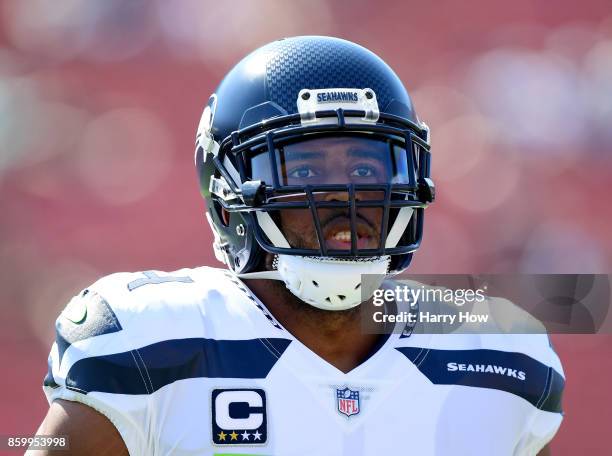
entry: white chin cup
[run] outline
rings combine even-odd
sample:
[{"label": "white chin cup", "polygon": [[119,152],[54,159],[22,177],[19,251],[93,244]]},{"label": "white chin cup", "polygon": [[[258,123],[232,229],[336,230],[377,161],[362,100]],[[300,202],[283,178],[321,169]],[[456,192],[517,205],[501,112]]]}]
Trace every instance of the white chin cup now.
[{"label": "white chin cup", "polygon": [[[277,271],[289,290],[300,299],[309,304],[320,309],[334,311],[346,310],[354,307],[371,297],[377,287],[381,285],[387,273],[391,258],[386,256],[356,260],[346,260],[339,258],[309,257],[286,255],[278,255]],[[380,283],[369,290],[362,290],[362,274],[375,274],[380,276]]]}]

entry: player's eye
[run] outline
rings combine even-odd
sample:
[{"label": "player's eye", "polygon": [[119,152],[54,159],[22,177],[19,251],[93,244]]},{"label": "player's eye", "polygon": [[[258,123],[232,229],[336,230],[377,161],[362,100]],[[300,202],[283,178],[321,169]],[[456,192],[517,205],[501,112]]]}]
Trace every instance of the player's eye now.
[{"label": "player's eye", "polygon": [[311,178],[317,176],[317,174],[313,168],[306,166],[301,166],[292,170],[288,173],[288,177],[296,179],[302,179]]},{"label": "player's eye", "polygon": [[374,175],[375,175],[375,170],[373,167],[369,166],[362,165],[357,167],[351,172],[350,176],[355,177],[370,177]]}]

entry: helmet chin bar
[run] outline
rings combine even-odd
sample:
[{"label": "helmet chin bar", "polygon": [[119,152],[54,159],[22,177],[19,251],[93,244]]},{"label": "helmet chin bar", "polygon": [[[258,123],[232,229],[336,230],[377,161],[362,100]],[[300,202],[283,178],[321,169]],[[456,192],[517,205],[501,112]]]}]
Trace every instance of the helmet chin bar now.
[{"label": "helmet chin bar", "polygon": [[[248,279],[270,279],[283,281],[289,291],[304,302],[322,310],[335,311],[347,310],[355,307],[371,297],[377,287],[381,285],[387,273],[391,259],[389,256],[356,259],[352,260],[348,259],[317,257],[306,257],[290,255],[278,255],[275,260],[277,270],[238,274],[238,277]],[[373,289],[362,289],[362,274],[374,274],[381,278]]]},{"label": "helmet chin bar", "polygon": [[[301,300],[322,310],[337,311],[345,310],[355,307],[371,297],[377,287],[381,285],[389,269],[391,257],[387,255],[376,257],[348,258],[284,255],[277,255],[275,259],[276,270],[250,273],[238,274],[240,278],[282,280],[290,291]],[[289,243],[267,212],[256,212],[259,224],[276,246],[288,247]],[[406,207],[402,209],[387,238],[387,247],[395,247],[408,223],[413,209]],[[380,278],[373,289],[362,289],[362,278],[363,274],[373,274]]]}]

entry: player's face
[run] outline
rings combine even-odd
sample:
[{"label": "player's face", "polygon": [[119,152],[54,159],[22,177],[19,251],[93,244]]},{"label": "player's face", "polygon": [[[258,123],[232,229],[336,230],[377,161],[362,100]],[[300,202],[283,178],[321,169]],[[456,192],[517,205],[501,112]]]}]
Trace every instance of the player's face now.
[{"label": "player's face", "polygon": [[[351,200],[345,184],[383,184],[408,182],[406,151],[400,146],[366,136],[343,136],[339,137],[321,137],[282,145],[275,150],[278,180],[281,186],[295,186],[300,189],[290,196],[277,196],[277,202],[307,201],[307,196],[301,189],[311,186],[315,202],[345,202]],[[357,191],[354,196],[357,202],[378,201],[378,207],[373,203],[368,207],[361,206],[356,208],[356,249],[379,249],[383,214],[382,201],[384,197],[383,190],[371,191]],[[292,248],[320,249],[311,209],[294,209],[280,210],[273,214]],[[348,207],[330,208],[317,207],[316,212],[321,225],[322,237],[328,250],[349,250],[351,246],[351,217]],[[252,158],[250,164],[253,178],[272,183],[270,158],[266,151]],[[342,185],[340,189],[332,191],[322,191],[316,187],[324,184]]]},{"label": "player's face", "polygon": [[[346,137],[316,139],[284,147],[284,162],[282,166],[282,177],[285,185],[353,184],[372,184],[389,182],[389,170],[387,164],[388,146],[382,142]],[[351,230],[349,210],[344,208],[319,208],[317,211],[326,248],[336,250],[347,250],[351,248]],[[319,249],[319,243],[310,210],[288,210],[280,212],[281,227],[290,245],[301,248]],[[358,208],[356,212],[357,249],[373,249],[379,246],[382,217],[382,208]],[[335,191],[333,192],[317,192],[313,195],[316,201],[349,201],[348,191]],[[383,192],[356,192],[356,200],[381,200],[384,196]]]}]

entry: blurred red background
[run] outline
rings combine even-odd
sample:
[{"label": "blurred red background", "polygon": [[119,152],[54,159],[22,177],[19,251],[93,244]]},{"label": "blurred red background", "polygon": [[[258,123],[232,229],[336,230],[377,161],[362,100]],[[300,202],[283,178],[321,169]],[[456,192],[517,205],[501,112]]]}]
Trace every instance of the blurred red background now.
[{"label": "blurred red background", "polygon": [[[53,334],[53,321],[71,296],[100,276],[120,270],[174,269],[205,264],[216,265],[193,166],[194,133],[204,104],[226,71],[250,50],[280,37],[304,34],[334,35],[361,43],[378,54],[394,68],[410,91],[420,116],[432,129],[433,174],[438,188],[438,201],[428,210],[424,242],[410,269],[416,273],[516,272],[565,273],[610,272],[612,263],[612,212],[609,197],[612,166],[612,7],[609,0],[568,1],[459,2],[351,1],[316,0],[289,2],[267,0],[224,2],[196,1],[68,1],[18,0],[0,3],[0,204],[1,392],[0,434],[33,433],[48,407],[40,387]],[[611,335],[553,336],[568,379],[565,400],[566,418],[553,444],[554,454],[609,454],[606,433],[612,424],[612,339]]]}]

